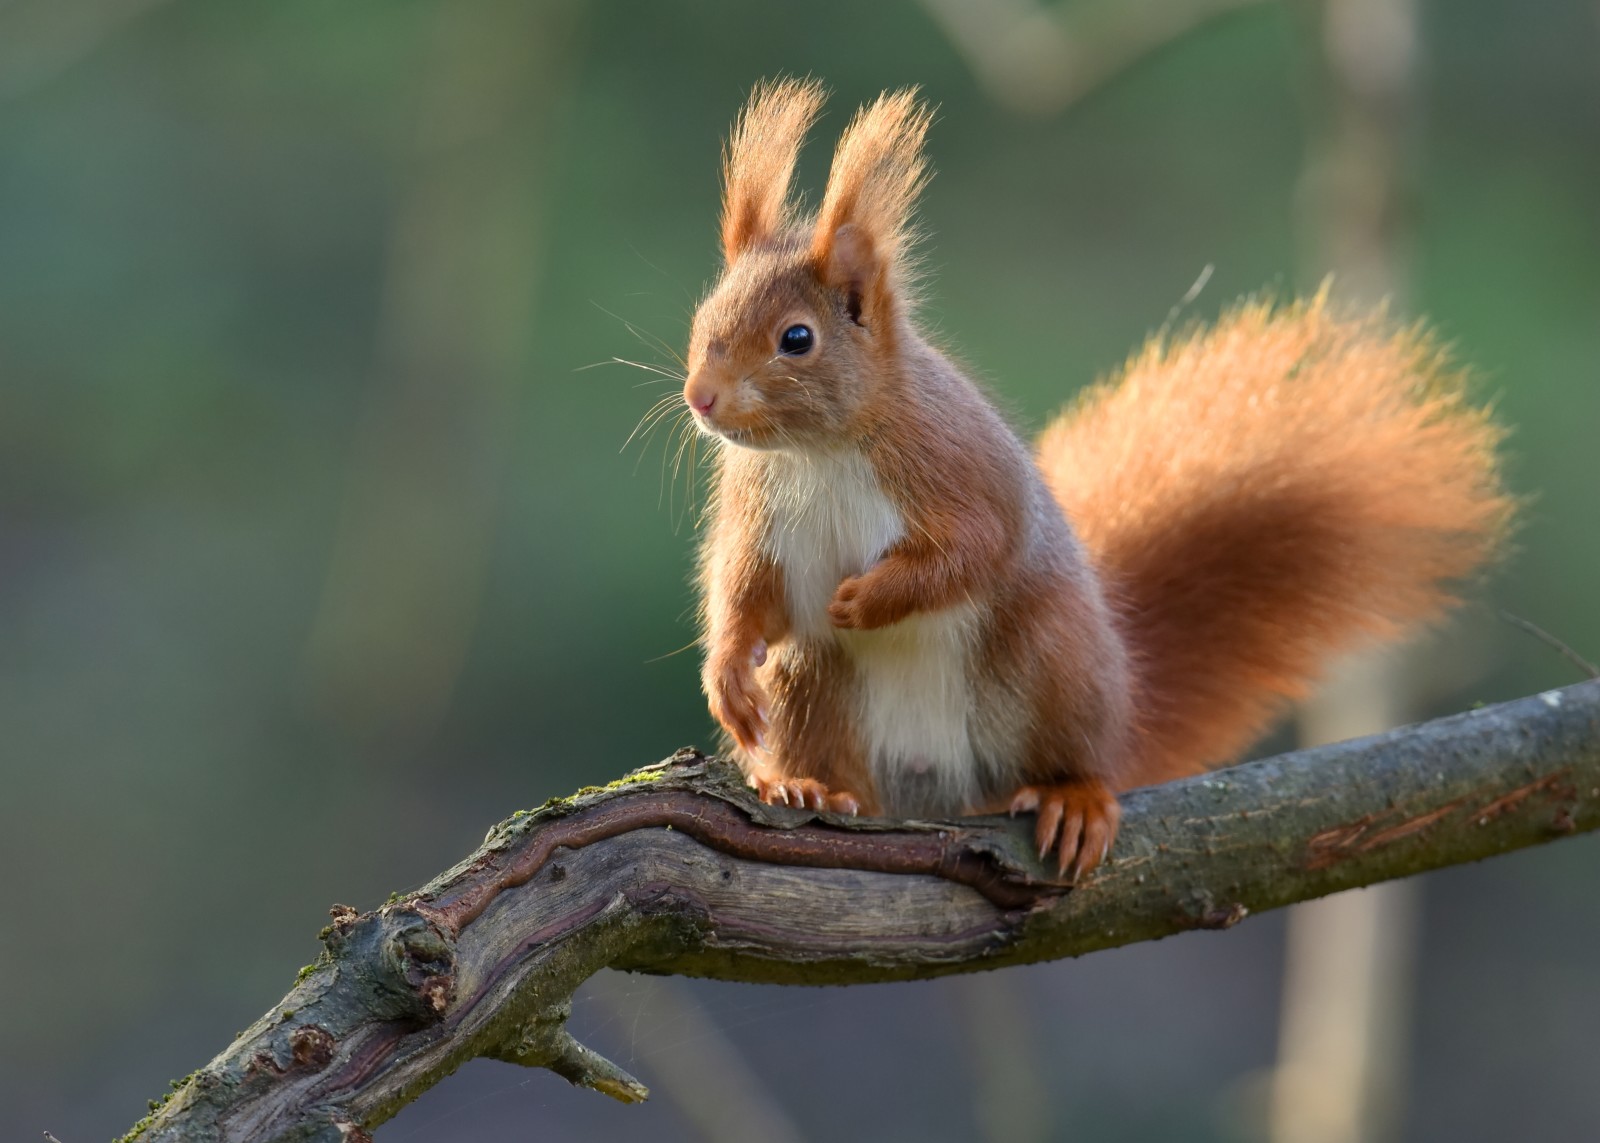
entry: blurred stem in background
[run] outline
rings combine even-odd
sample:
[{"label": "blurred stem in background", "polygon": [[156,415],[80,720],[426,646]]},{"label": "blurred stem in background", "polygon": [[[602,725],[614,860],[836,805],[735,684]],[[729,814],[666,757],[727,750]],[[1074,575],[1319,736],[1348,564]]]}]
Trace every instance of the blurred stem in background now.
[{"label": "blurred stem in background", "polygon": [[[922,0],[923,6],[955,46],[990,99],[1014,112],[1027,115],[1058,115],[1158,51],[1218,17],[1258,4],[1263,0],[1141,0],[1118,3],[1044,7],[1036,0]],[[983,1138],[1000,1143],[1033,1143],[1054,1137],[1053,1113],[1039,1062],[1036,1029],[1030,1013],[1017,997],[1012,979],[1001,974],[982,974],[953,984],[972,1046],[975,1112]]]},{"label": "blurred stem in background", "polygon": [[148,11],[166,4],[169,0],[74,0],[70,4],[54,0],[22,0],[10,4],[0,3],[0,101],[23,96],[39,88],[95,51],[99,46]]},{"label": "blurred stem in background", "polygon": [[[605,970],[588,982],[585,990],[632,1027],[631,1056],[645,1060],[645,1075],[678,1109],[707,1143],[803,1143],[804,1136],[735,1044],[719,1029],[684,980],[669,976],[629,975]],[[818,1094],[804,1085],[787,1087],[792,1098],[813,1098]]]},{"label": "blurred stem in background", "polygon": [[947,982],[957,998],[967,1029],[971,1071],[975,1087],[975,1112],[980,1138],[991,1143],[1045,1143],[1058,1137],[1050,1097],[1038,1062],[1041,1054],[1033,1018],[1018,974],[994,970],[955,978]]},{"label": "blurred stem in background", "polygon": [[956,47],[988,95],[1002,107],[1026,115],[1056,115],[1148,56],[1219,16],[1260,4],[1265,0],[1116,0],[1112,2],[1047,6],[1036,0],[921,0],[924,7]]},{"label": "blurred stem in background", "polygon": [[[1298,203],[1304,286],[1332,273],[1336,298],[1361,308],[1387,303],[1397,318],[1404,313],[1410,252],[1410,162],[1418,126],[1415,93],[1419,29],[1415,0],[1312,0],[1302,6],[1308,138]],[[1270,1134],[1273,1143],[1379,1143],[1401,1137],[1420,883],[1412,880],[1385,884],[1296,906],[1289,912],[1278,1062],[1271,1089]],[[1413,678],[1426,669],[1419,654],[1363,655],[1343,665],[1301,713],[1298,731],[1305,746],[1376,733],[1409,720],[1419,698]]]},{"label": "blurred stem in background", "polygon": [[[1414,0],[1308,0],[1300,4],[1312,65],[1307,102],[1308,142],[1299,206],[1303,266],[1315,268],[1309,286],[1331,272],[1339,297],[1360,307],[1385,303],[1403,312],[1409,251],[1407,157],[1413,133],[1417,19]],[[1396,883],[1299,907],[1291,914],[1278,1064],[1271,1097],[1270,1132],[1275,1143],[1371,1143],[1396,1137],[1400,1120],[1417,886]],[[925,7],[955,43],[993,99],[1016,112],[1056,113],[1170,41],[1250,0],[1143,0],[1139,3],[1046,9],[1033,0],[923,0]],[[1405,721],[1414,702],[1403,657],[1364,657],[1346,665],[1301,716],[1301,737],[1306,745],[1375,732]],[[1020,1078],[978,1069],[979,1109],[1008,1106],[1001,1089]],[[1019,1032],[973,1022],[974,1038],[996,1048],[1013,1041]]]},{"label": "blurred stem in background", "polygon": [[342,518],[308,649],[309,684],[314,707],[353,739],[385,755],[423,745],[446,711],[475,627],[493,541],[496,507],[522,399],[535,382],[527,370],[552,169],[561,152],[553,123],[576,64],[577,0],[446,0],[439,4],[429,58],[419,78],[416,142],[392,226],[377,332],[376,362],[351,454]]}]

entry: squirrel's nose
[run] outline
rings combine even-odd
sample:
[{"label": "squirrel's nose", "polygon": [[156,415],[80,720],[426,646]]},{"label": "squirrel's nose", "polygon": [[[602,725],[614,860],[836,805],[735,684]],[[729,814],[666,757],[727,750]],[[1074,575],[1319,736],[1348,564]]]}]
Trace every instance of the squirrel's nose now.
[{"label": "squirrel's nose", "polygon": [[709,415],[716,401],[716,394],[710,385],[704,384],[697,378],[691,380],[685,390],[685,400],[695,412],[702,416]]}]

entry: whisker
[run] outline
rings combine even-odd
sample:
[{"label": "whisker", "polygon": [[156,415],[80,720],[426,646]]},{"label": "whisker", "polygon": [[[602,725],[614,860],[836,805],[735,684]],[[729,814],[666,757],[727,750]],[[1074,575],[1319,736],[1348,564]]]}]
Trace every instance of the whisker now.
[{"label": "whisker", "polygon": [[675,487],[678,478],[686,450],[698,434],[694,433],[684,433],[681,437],[674,455],[672,473]]},{"label": "whisker", "polygon": [[619,315],[591,300],[591,304],[623,325],[626,330],[647,346],[665,354],[674,359],[686,370],[688,365],[681,355],[667,342],[655,334],[644,331]]},{"label": "whisker", "polygon": [[641,440],[641,445],[638,459],[635,464],[634,471],[636,473],[649,448],[651,442],[665,422],[666,413],[663,414],[655,419],[646,431]]},{"label": "whisker", "polygon": [[813,388],[799,378],[791,375],[786,375],[783,379],[793,382],[800,393],[813,407],[821,407]]},{"label": "whisker", "polygon": [[670,424],[668,443],[665,447],[670,449],[670,440],[681,428],[681,422],[684,414],[679,413],[669,422],[668,417],[672,410],[665,410],[657,415],[646,432],[645,439],[641,442],[640,457],[635,466],[635,473],[648,448],[650,440],[654,438],[663,425]]},{"label": "whisker", "polygon": [[679,403],[677,394],[668,394],[657,400],[645,413],[628,436],[619,450],[619,453],[625,450],[628,446],[641,431],[646,431],[672,410],[673,406]]},{"label": "whisker", "polygon": [[659,375],[662,378],[682,382],[686,381],[686,376],[678,372],[648,363],[644,363],[614,356],[608,359],[575,368],[573,372],[582,372],[607,365],[616,364],[625,365]]},{"label": "whisker", "polygon": [[634,432],[630,432],[629,436],[622,444],[622,448],[626,448],[637,433],[654,423],[672,411],[678,400],[670,400],[666,397],[662,397],[649,408],[634,427]]},{"label": "whisker", "polygon": [[[700,507],[697,493],[700,489],[702,435],[690,417],[685,419],[683,426],[685,430],[675,454],[673,466],[673,494],[669,502],[669,509],[673,517],[673,528],[675,533],[680,530],[684,522],[689,521],[693,527],[699,527],[700,517],[697,513]],[[685,489],[683,507],[681,513],[676,510],[676,486],[681,469]]]},{"label": "whisker", "polygon": [[642,440],[638,455],[633,470],[633,475],[636,476],[648,451],[650,442],[654,439],[663,422],[658,418],[651,426]]},{"label": "whisker", "polygon": [[700,464],[701,459],[700,454],[701,436],[696,432],[691,442],[686,477],[686,491],[685,518],[689,520],[692,527],[697,527],[698,523],[696,519],[697,493],[702,486]]},{"label": "whisker", "polygon": [[618,357],[611,359],[620,364],[624,364],[653,373],[663,378],[683,382],[687,380],[685,373],[647,363],[643,363]]},{"label": "whisker", "polygon": [[690,650],[698,646],[700,640],[697,638],[676,649],[646,660],[643,665],[650,665],[661,662]]},{"label": "whisker", "polygon": [[667,502],[667,469],[669,452],[672,438],[681,432],[681,418],[673,422],[667,442],[663,445],[662,456],[658,486],[658,499],[657,506],[658,512]]},{"label": "whisker", "polygon": [[672,484],[668,483],[668,466],[669,456],[672,452],[672,441],[675,437],[679,442],[679,453],[688,434],[694,434],[698,432],[687,409],[683,409],[674,420],[669,438],[663,447],[660,480],[658,492],[658,509],[665,504],[670,516],[674,500],[676,473],[676,467],[674,464]]}]

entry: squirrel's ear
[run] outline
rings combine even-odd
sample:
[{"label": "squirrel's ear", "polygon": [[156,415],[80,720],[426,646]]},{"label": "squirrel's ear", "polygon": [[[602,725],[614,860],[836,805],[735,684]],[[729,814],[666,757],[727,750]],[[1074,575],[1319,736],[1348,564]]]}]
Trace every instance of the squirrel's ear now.
[{"label": "squirrel's ear", "polygon": [[907,302],[911,282],[912,208],[929,174],[921,145],[933,114],[912,88],[881,95],[874,103],[861,109],[846,129],[836,149],[825,196],[818,214],[811,252],[826,283],[845,292],[851,318],[869,326],[886,323],[898,305]]},{"label": "squirrel's ear", "polygon": [[724,204],[720,239],[728,262],[753,245],[766,241],[789,220],[790,207],[788,190],[795,163],[806,134],[824,102],[825,94],[818,81],[787,79],[759,84],[735,125],[724,154]]}]

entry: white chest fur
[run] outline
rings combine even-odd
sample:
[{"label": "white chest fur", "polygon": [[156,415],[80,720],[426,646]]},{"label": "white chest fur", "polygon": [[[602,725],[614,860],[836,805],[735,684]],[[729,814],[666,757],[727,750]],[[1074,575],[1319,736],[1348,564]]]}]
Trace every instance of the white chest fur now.
[{"label": "white chest fur", "polygon": [[811,455],[771,454],[772,521],[768,540],[772,556],[783,570],[792,629],[797,638],[836,640],[850,656],[856,668],[856,723],[887,813],[923,816],[957,811],[970,804],[976,793],[976,770],[969,730],[972,701],[967,666],[977,627],[977,609],[967,604],[934,613],[920,613],[884,629],[862,632],[837,630],[829,621],[826,609],[842,579],[865,572],[906,533],[904,519],[883,491],[869,462],[858,453]]},{"label": "white chest fur", "polygon": [[821,636],[833,633],[826,610],[842,578],[864,572],[905,534],[901,514],[884,493],[869,462],[858,452],[822,454],[779,453],[771,456],[772,517],[769,541],[774,559],[783,569],[792,626],[802,636]]}]

